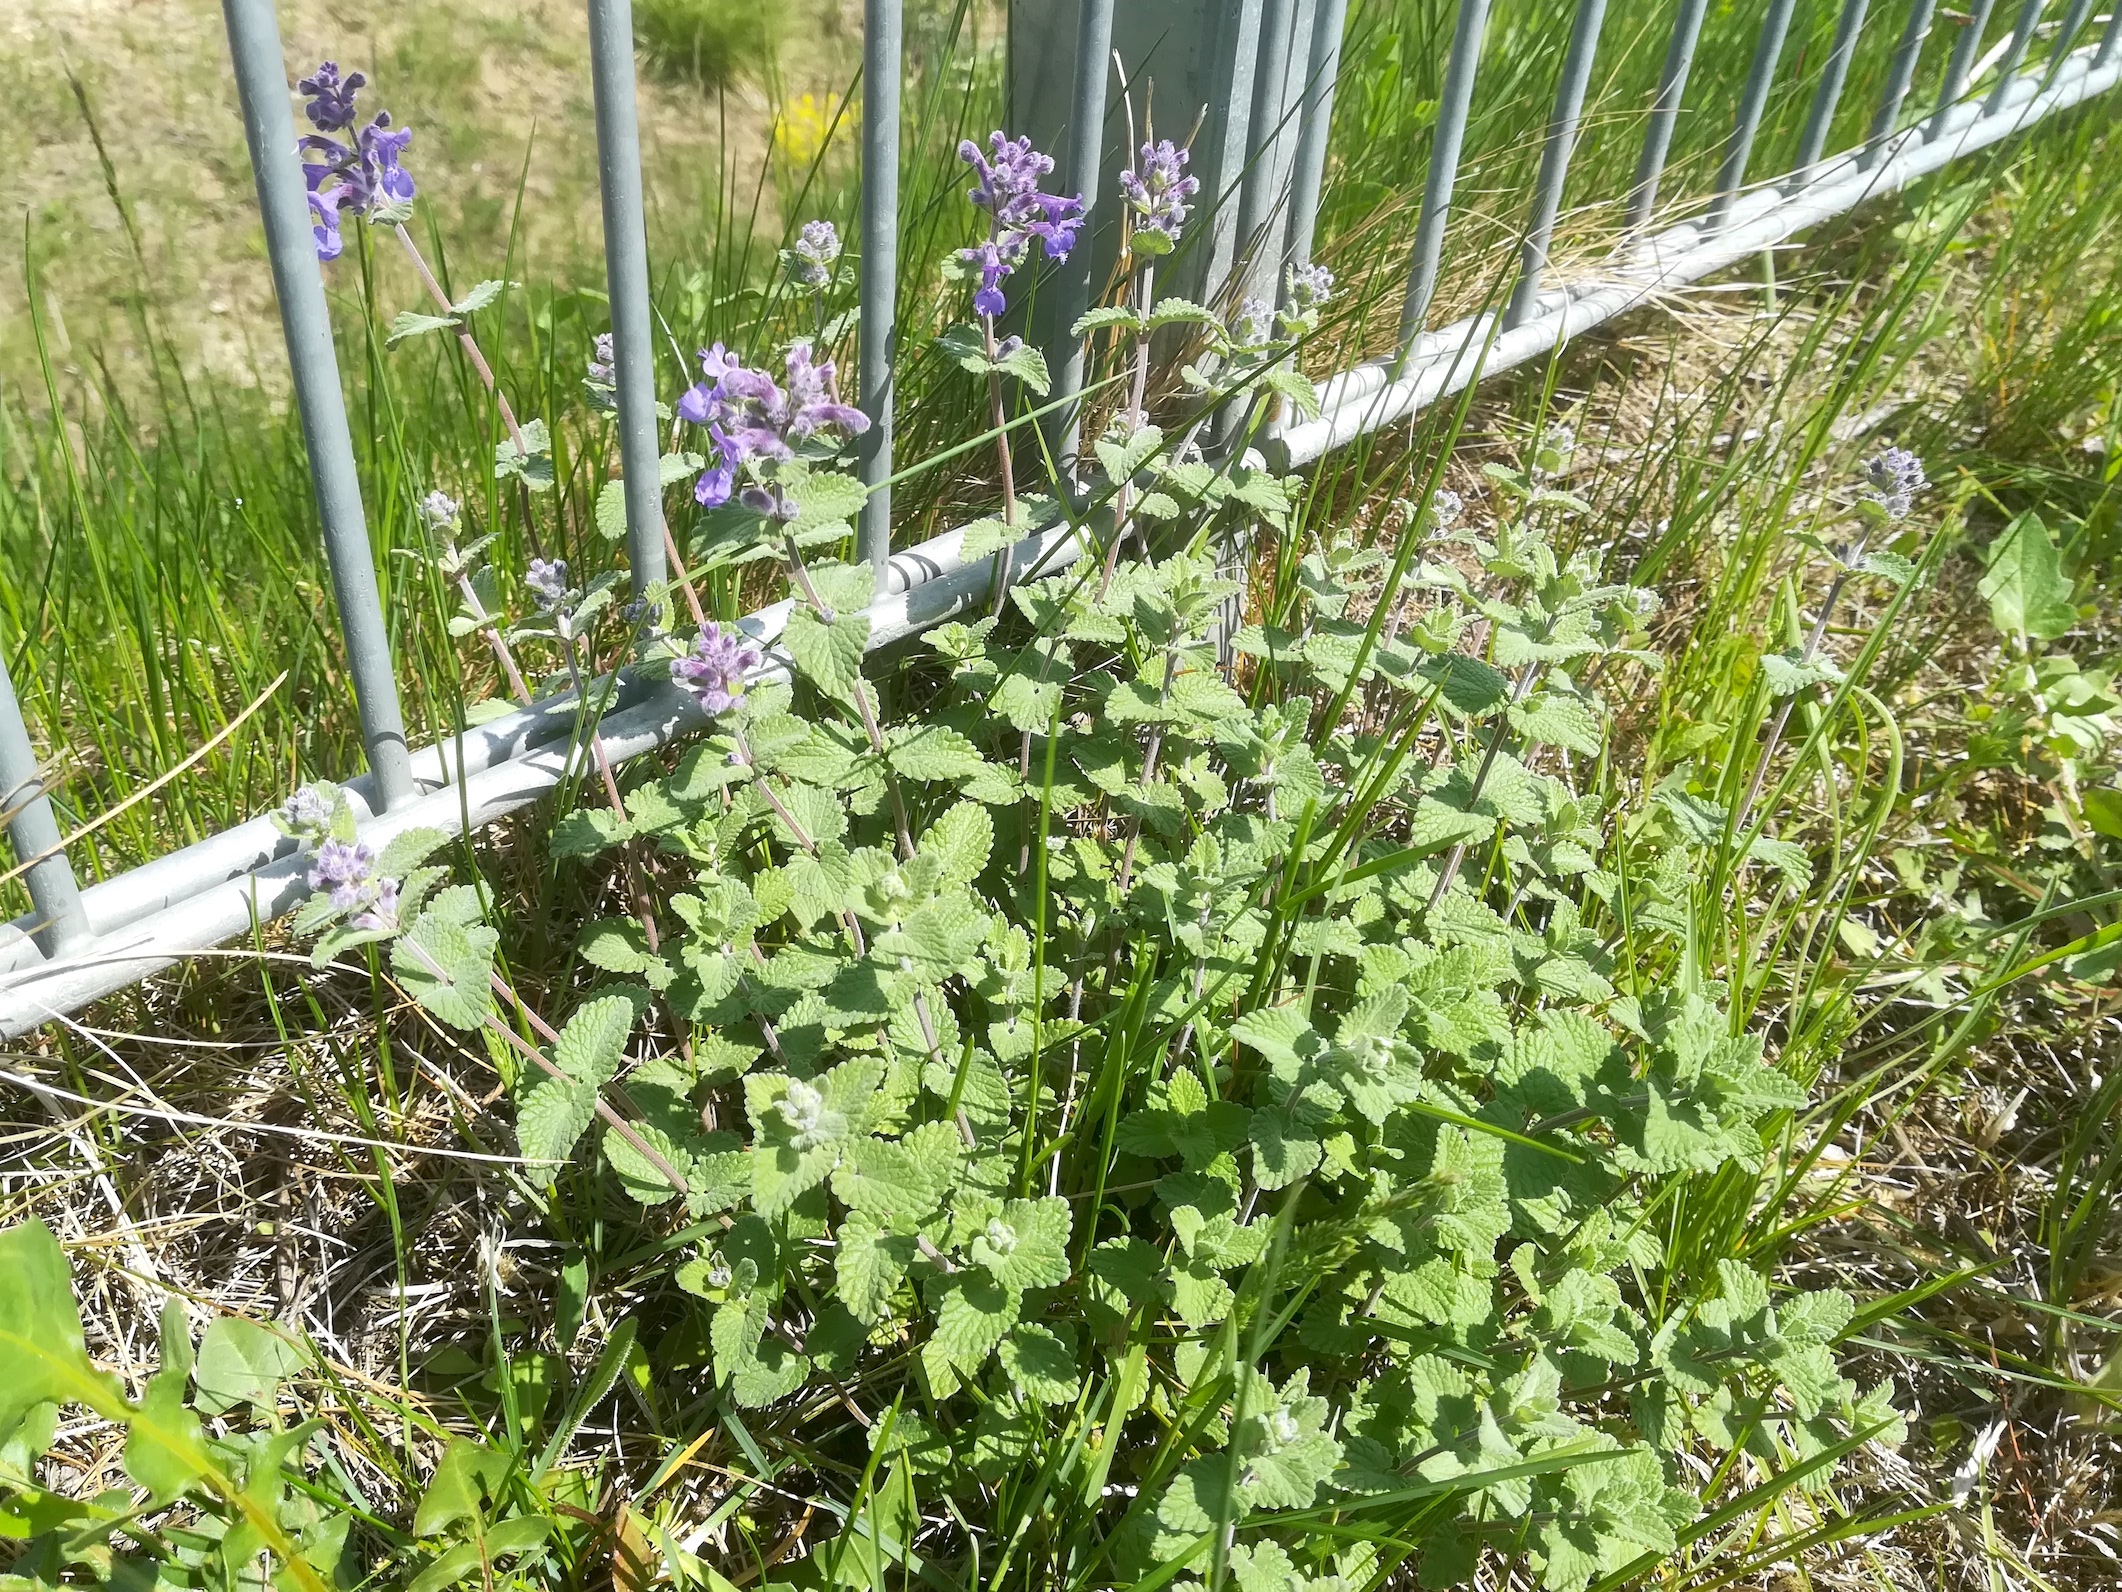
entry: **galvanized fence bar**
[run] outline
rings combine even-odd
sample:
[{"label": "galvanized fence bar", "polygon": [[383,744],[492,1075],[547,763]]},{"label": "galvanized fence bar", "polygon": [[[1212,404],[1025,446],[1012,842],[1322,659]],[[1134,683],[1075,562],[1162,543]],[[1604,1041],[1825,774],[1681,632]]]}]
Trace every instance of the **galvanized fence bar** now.
[{"label": "galvanized fence bar", "polygon": [[1628,204],[1626,230],[1630,237],[1643,233],[1651,224],[1667,158],[1709,0],[1681,0],[1661,73],[1659,88],[1645,131],[1645,138]]},{"label": "galvanized fence bar", "polygon": [[2122,45],[2122,0],[2116,0],[2112,7],[2107,27],[2093,64],[2096,70],[2107,67],[2115,57],[2118,47]]},{"label": "galvanized fence bar", "polygon": [[[1081,193],[1085,208],[1085,233],[1089,233],[1099,209],[1112,32],[1113,0],[1080,0],[1066,179],[1060,191]],[[1046,355],[1056,398],[1072,400],[1083,390],[1087,344],[1069,330],[1091,304],[1096,253],[1087,240],[1049,275],[1059,300],[1051,342]],[[1080,443],[1080,405],[1071,401],[1053,412],[1047,422],[1052,453],[1064,472],[1071,467]]]},{"label": "galvanized fence bar", "polygon": [[627,529],[627,549],[634,593],[640,598],[666,577],[661,474],[661,439],[658,413],[630,0],[589,0],[588,13],[602,214],[615,369],[617,411]]},{"label": "galvanized fence bar", "polygon": [[2068,57],[2091,12],[2093,0],[2072,0],[2054,45],[2050,52],[2042,81],[2044,87],[2050,85]]},{"label": "galvanized fence bar", "polygon": [[1277,148],[1285,130],[1289,58],[1298,0],[1263,0],[1244,180],[1242,185],[1237,229],[1238,267],[1244,295],[1272,299],[1275,295],[1274,282],[1281,251],[1269,244],[1270,226],[1282,199],[1276,182]]},{"label": "galvanized fence bar", "polygon": [[1823,71],[1801,137],[1794,170],[1807,172],[1822,159],[1850,66],[1867,14],[1867,0],[1845,0]]},{"label": "galvanized fence bar", "polygon": [[1506,330],[1523,325],[1535,315],[1540,290],[1603,21],[1606,0],[1579,0],[1568,42],[1554,113],[1548,128],[1540,162],[1532,220],[1522,248],[1519,277],[1503,319]]},{"label": "galvanized fence bar", "polygon": [[414,796],[409,754],[315,244],[273,0],[223,0],[223,8],[299,413],[368,758],[384,806],[395,807]]},{"label": "galvanized fence bar", "polygon": [[1912,83],[1935,11],[1936,0],[1912,0],[1910,12],[1890,63],[1888,81],[1870,130],[1868,147],[1860,157],[1860,163],[1869,169],[1885,158],[1886,142],[1896,130],[1902,108]]},{"label": "galvanized fence bar", "polygon": [[1348,0],[1317,0],[1307,58],[1307,69],[1290,197],[1290,227],[1283,260],[1293,267],[1310,264],[1314,248]]},{"label": "galvanized fence bar", "polygon": [[1926,138],[1939,137],[1946,124],[1947,112],[1960,100],[1981,45],[1996,0],[1977,0],[1949,57],[1934,109],[1926,128]]},{"label": "galvanized fence bar", "polygon": [[1442,250],[1489,10],[1489,0],[1460,0],[1442,88],[1413,246],[1397,344],[1402,358],[1423,330],[1439,274]]},{"label": "galvanized fence bar", "polygon": [[1753,146],[1768,99],[1794,7],[1794,0],[1770,0],[1741,97],[1740,109],[1717,177],[1715,195],[1708,215],[1712,229],[1723,224],[1744,181]]},{"label": "galvanized fence bar", "polygon": [[870,429],[858,443],[858,473],[868,492],[858,523],[859,554],[871,564],[882,591],[889,571],[896,321],[902,0],[866,0],[863,79],[858,378],[858,404],[870,420]]},{"label": "galvanized fence bar", "polygon": [[2002,106],[2012,80],[2023,60],[2035,30],[2045,9],[2045,0],[2022,0],[2006,53],[1997,66],[1998,77],[1996,85],[1985,105],[1985,113],[1993,113]]},{"label": "galvanized fence bar", "polygon": [[53,806],[42,785],[42,774],[5,661],[4,649],[0,649],[0,814],[7,814],[7,830],[32,901],[35,945],[48,957],[62,956],[90,938],[88,922],[72,867],[64,852]]}]

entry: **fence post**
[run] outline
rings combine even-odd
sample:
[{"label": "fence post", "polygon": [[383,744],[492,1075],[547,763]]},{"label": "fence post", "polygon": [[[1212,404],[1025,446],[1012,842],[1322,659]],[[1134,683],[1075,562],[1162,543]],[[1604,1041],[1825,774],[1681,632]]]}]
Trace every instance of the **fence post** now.
[{"label": "fence post", "polygon": [[1452,198],[1489,10],[1489,0],[1460,0],[1445,74],[1413,246],[1398,341],[1397,369],[1422,331],[1435,289]]},{"label": "fence post", "polygon": [[1682,0],[1674,25],[1629,202],[1626,231],[1631,238],[1647,231],[1653,215],[1664,170],[1709,0]]},{"label": "fence post", "polygon": [[2122,4],[2112,5],[2109,21],[2093,64],[2095,71],[2109,64],[2122,42]]},{"label": "fence post", "polygon": [[1885,143],[1895,132],[1933,16],[1936,0],[1912,0],[1911,10],[1891,62],[1887,86],[1872,125],[1862,165],[1867,171],[1885,158]]},{"label": "fence post", "polygon": [[1289,238],[1284,257],[1287,264],[1299,266],[1311,264],[1321,197],[1348,0],[1317,0],[1309,51],[1298,146],[1293,172]]},{"label": "fence post", "polygon": [[858,380],[858,403],[872,424],[858,445],[859,476],[869,492],[859,516],[859,551],[875,570],[880,594],[884,591],[891,550],[891,477],[893,469],[894,370],[897,342],[896,311],[902,0],[866,0],[863,79]]},{"label": "fence post", "polygon": [[[1059,191],[1082,194],[1088,234],[1104,194],[1101,180],[1112,35],[1113,0],[1082,0],[1078,18],[1066,177]],[[1059,299],[1046,354],[1056,397],[1073,400],[1081,391],[1085,377],[1086,344],[1070,330],[1091,303],[1096,253],[1087,240],[1053,271],[1052,282]],[[1080,443],[1080,404],[1070,402],[1053,412],[1047,423],[1053,458],[1063,475],[1071,470]]]},{"label": "fence post", "polygon": [[1708,227],[1714,231],[1724,224],[1741,187],[1788,29],[1795,0],[1770,0],[1743,90],[1739,115],[1718,175],[1715,196],[1708,217]]},{"label": "fence post", "polygon": [[1983,37],[1994,7],[1994,0],[1976,0],[1971,14],[1951,53],[1935,106],[1924,134],[1925,142],[1937,139],[1946,129],[1947,113],[1960,97],[1981,47]]},{"label": "fence post", "polygon": [[655,367],[641,169],[630,0],[589,0],[589,30],[607,279],[616,369],[616,395],[626,514],[628,556],[634,594],[640,598],[666,577],[660,427],[656,404]]},{"label": "fence post", "polygon": [[395,808],[414,797],[409,755],[316,250],[273,0],[223,0],[223,8],[304,440],[367,753],[382,806]]},{"label": "fence post", "polygon": [[39,766],[5,661],[4,649],[0,649],[0,813],[8,814],[7,829],[40,924],[33,941],[48,958],[56,958],[89,938],[88,925],[74,873],[61,845],[61,838],[50,799],[43,791]]},{"label": "fence post", "polygon": [[1809,170],[1821,161],[1855,48],[1868,12],[1867,0],[1845,0],[1838,22],[1820,84],[1816,90],[1801,139],[1795,170],[1801,173]]},{"label": "fence post", "polygon": [[1546,134],[1539,170],[1533,218],[1521,252],[1520,275],[1504,317],[1505,329],[1515,329],[1534,315],[1549,251],[1603,20],[1605,0],[1579,0],[1568,42],[1554,113]]}]

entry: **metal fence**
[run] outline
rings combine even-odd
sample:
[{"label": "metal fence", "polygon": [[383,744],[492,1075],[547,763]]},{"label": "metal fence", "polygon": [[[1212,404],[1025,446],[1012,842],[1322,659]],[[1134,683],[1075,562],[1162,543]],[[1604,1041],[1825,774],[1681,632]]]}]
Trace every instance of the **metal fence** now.
[{"label": "metal fence", "polygon": [[[1843,0],[1830,50],[1818,69],[1795,168],[1772,182],[1745,186],[1754,140],[1773,89],[1795,0],[1770,0],[1713,186],[1693,220],[1650,231],[1708,0],[1679,0],[1627,207],[1629,235],[1612,257],[1567,281],[1549,281],[1550,253],[1606,0],[1577,0],[1511,290],[1503,307],[1428,330],[1487,21],[1489,0],[1459,0],[1409,262],[1397,350],[1323,380],[1321,416],[1270,438],[1271,463],[1299,467],[1486,377],[1543,356],[1588,330],[2122,83],[2122,4],[2101,23],[2088,0],[2068,0],[2044,59],[2025,62],[2052,0],[2024,0],[1985,92],[1969,93],[1993,0],[1978,0],[1931,99],[1910,102],[1936,0],[1910,0],[1867,139],[1832,156],[1824,148],[1868,9],[1866,0]],[[369,770],[347,787],[374,845],[412,827],[477,828],[548,795],[574,770],[577,699],[565,693],[417,751],[407,744],[309,216],[273,0],[222,0],[262,216]],[[4,660],[0,660],[0,803],[34,910],[0,929],[0,1032],[13,1037],[292,910],[306,894],[307,858],[263,816],[86,889],[79,887]],[[1348,0],[1129,0],[1192,12],[1216,47],[1217,127],[1234,202],[1219,206],[1208,290],[1213,297],[1270,284],[1279,262],[1310,257]],[[882,577],[870,613],[873,650],[962,612],[988,591],[992,559],[964,560],[957,530],[894,553],[890,544],[902,0],[866,0],[858,394],[874,425],[860,446],[859,474],[871,491],[856,534]],[[631,575],[640,588],[662,580],[665,565],[649,286],[629,0],[587,0]],[[1089,195],[1099,188],[1115,0],[1079,0],[1075,25],[1068,176]],[[613,763],[653,750],[705,722],[690,698],[647,671],[619,678],[597,731]],[[1007,555],[1012,580],[1071,558],[1077,532],[1065,523],[1029,536]],[[1089,301],[1089,270],[1059,277],[1062,326]],[[785,602],[747,617],[744,627],[770,645],[786,618]],[[1081,391],[1081,360],[1056,358],[1061,398]],[[769,650],[759,678],[786,678],[786,660]]]}]

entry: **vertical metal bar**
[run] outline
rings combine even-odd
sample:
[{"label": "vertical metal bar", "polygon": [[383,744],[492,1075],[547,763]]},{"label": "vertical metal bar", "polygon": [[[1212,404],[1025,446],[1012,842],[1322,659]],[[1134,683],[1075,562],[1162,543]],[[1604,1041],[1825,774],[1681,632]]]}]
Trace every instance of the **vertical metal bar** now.
[{"label": "vertical metal bar", "polygon": [[40,927],[34,934],[34,941],[47,957],[58,957],[89,937],[88,924],[73,871],[60,845],[61,838],[49,797],[41,793],[39,766],[3,656],[0,652],[0,812],[13,813],[6,826],[19,863],[28,863],[25,880]]},{"label": "vertical metal bar", "polygon": [[1629,202],[1626,229],[1631,236],[1647,232],[1654,212],[1663,173],[1709,0],[1681,0],[1662,70],[1658,92],[1645,133],[1645,138]]},{"label": "vertical metal bar", "polygon": [[2042,80],[2042,89],[2049,87],[2071,52],[2092,8],[2092,0],[2072,0],[2050,54]]},{"label": "vertical metal bar", "polygon": [[1742,94],[1740,109],[1717,180],[1715,196],[1706,223],[1712,231],[1723,225],[1743,183],[1752,148],[1765,108],[1794,7],[1794,0],[1770,0]]},{"label": "vertical metal bar", "polygon": [[615,363],[616,396],[626,512],[628,556],[634,594],[640,598],[666,577],[662,499],[660,424],[656,404],[654,358],[630,0],[589,0],[588,11],[603,228]]},{"label": "vertical metal bar", "polygon": [[1579,0],[1568,42],[1556,104],[1543,146],[1532,222],[1521,251],[1520,275],[1504,317],[1505,329],[1513,329],[1533,317],[1546,264],[1603,19],[1605,0]]},{"label": "vertical metal bar", "polygon": [[1195,159],[1203,182],[1205,259],[1199,298],[1212,305],[1228,295],[1242,237],[1238,227],[1238,205],[1232,201],[1239,193],[1245,176],[1255,77],[1258,66],[1261,10],[1258,0],[1239,0],[1208,13],[1215,18],[1215,92],[1208,108],[1207,162],[1198,150]]},{"label": "vertical metal bar", "polygon": [[1489,0],[1460,0],[1442,89],[1412,253],[1398,341],[1401,361],[1422,331],[1435,289],[1455,179],[1460,159],[1489,8]]},{"label": "vertical metal bar", "polygon": [[875,569],[881,588],[889,562],[894,388],[902,31],[902,0],[865,0],[863,140],[858,382],[860,406],[872,423],[859,452],[860,477],[870,492],[861,511],[858,538],[861,553]]},{"label": "vertical metal bar", "polygon": [[1959,100],[1981,46],[1984,34],[1994,7],[1994,0],[1976,0],[1972,13],[1952,51],[1933,112],[1926,126],[1924,138],[1927,143],[1944,132],[1947,112]]},{"label": "vertical metal bar", "polygon": [[397,807],[415,795],[403,723],[314,239],[273,0],[222,0],[299,414],[368,758],[384,808]]},{"label": "vertical metal bar", "polygon": [[1286,264],[1309,265],[1315,239],[1348,0],[1318,0],[1314,17],[1291,194],[1290,230],[1285,256]]},{"label": "vertical metal bar", "polygon": [[2001,110],[2013,76],[2023,60],[2035,29],[2045,8],[2044,0],[2022,0],[2006,53],[1997,66],[1997,80],[1982,114],[1994,114]]},{"label": "vertical metal bar", "polygon": [[2118,46],[2122,46],[2122,2],[2112,6],[2108,25],[2093,63],[2095,70],[2106,67],[2117,52]]},{"label": "vertical metal bar", "polygon": [[1276,297],[1274,279],[1281,252],[1269,242],[1269,224],[1280,198],[1276,183],[1276,152],[1286,118],[1286,85],[1296,0],[1264,0],[1261,16],[1258,53],[1245,172],[1240,201],[1237,238],[1246,293],[1271,300]]},{"label": "vertical metal bar", "polygon": [[1811,105],[1801,140],[1795,168],[1800,173],[1818,164],[1823,155],[1854,52],[1868,10],[1867,0],[1845,0],[1820,82]]},{"label": "vertical metal bar", "polygon": [[[1113,0],[1081,0],[1077,34],[1072,109],[1068,134],[1068,170],[1063,190],[1082,194],[1087,218],[1098,213],[1111,51]],[[1059,301],[1047,357],[1057,398],[1073,400],[1083,387],[1087,345],[1070,330],[1091,303],[1096,256],[1090,237],[1092,222],[1087,219],[1082,241],[1052,274]],[[1081,406],[1071,401],[1053,413],[1048,422],[1053,455],[1065,472],[1078,452]]]},{"label": "vertical metal bar", "polygon": [[1901,110],[1909,91],[1934,12],[1936,0],[1913,0],[1911,11],[1890,63],[1888,82],[1870,131],[1868,149],[1861,164],[1868,170],[1885,157],[1885,142],[1896,130]]}]

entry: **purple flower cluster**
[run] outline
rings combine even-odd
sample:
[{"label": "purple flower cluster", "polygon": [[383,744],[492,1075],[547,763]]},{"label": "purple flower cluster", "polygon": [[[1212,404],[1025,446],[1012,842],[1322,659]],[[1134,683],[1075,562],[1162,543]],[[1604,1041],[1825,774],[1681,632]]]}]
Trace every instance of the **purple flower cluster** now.
[{"label": "purple flower cluster", "polygon": [[326,61],[296,86],[306,99],[305,112],[318,133],[302,136],[298,145],[307,157],[304,167],[319,261],[330,261],[342,254],[341,210],[348,207],[365,218],[389,206],[409,203],[415,195],[415,181],[399,162],[412,136],[410,128],[393,129],[388,111],[380,112],[366,125],[356,129],[356,93],[367,81],[358,71],[342,75],[336,62]]},{"label": "purple flower cluster", "polygon": [[[719,343],[699,354],[704,379],[681,396],[676,407],[683,420],[708,428],[715,456],[695,484],[695,498],[703,506],[716,507],[728,502],[736,489],[737,470],[747,459],[769,464],[792,460],[797,445],[817,437],[850,438],[868,431],[869,417],[838,400],[833,362],[815,360],[808,340],[791,344],[786,356],[785,388],[760,369],[749,368]],[[742,501],[763,513],[775,513],[783,506],[776,493],[746,487]]]},{"label": "purple flower cluster", "polygon": [[607,332],[597,334],[593,341],[593,354],[586,370],[586,379],[591,383],[608,389],[616,386],[616,360],[613,334]]},{"label": "purple flower cluster", "polygon": [[460,504],[437,488],[422,498],[416,507],[416,511],[423,525],[429,530],[436,533],[454,530],[459,522]]},{"label": "purple flower cluster", "polygon": [[1891,446],[1865,463],[1863,471],[1870,493],[1870,500],[1877,503],[1890,521],[1905,518],[1913,509],[1915,497],[1929,483],[1921,460],[1910,451]]},{"label": "purple flower cluster", "polygon": [[671,662],[671,677],[676,684],[692,692],[709,714],[720,714],[733,706],[744,690],[744,676],[761,662],[762,652],[735,628],[725,630],[710,620],[696,638],[690,653]]},{"label": "purple flower cluster", "polygon": [[1290,267],[1286,277],[1289,301],[1295,314],[1305,315],[1325,305],[1330,297],[1334,279],[1332,272],[1323,266],[1314,264]]},{"label": "purple flower cluster", "polygon": [[990,134],[991,159],[971,139],[960,143],[959,156],[974,169],[979,181],[967,196],[991,217],[989,238],[959,253],[960,264],[979,271],[980,283],[973,300],[974,312],[987,318],[1002,314],[1007,305],[1001,290],[1003,281],[1025,261],[1033,239],[1040,240],[1049,259],[1066,259],[1085,220],[1083,195],[1067,197],[1040,192],[1039,181],[1054,171],[1053,159],[1033,149],[1027,137],[1012,141],[1000,129]]},{"label": "purple flower cluster", "polygon": [[565,601],[568,590],[568,566],[564,559],[546,560],[533,557],[526,566],[525,583],[542,611],[550,613],[559,608]]},{"label": "purple flower cluster", "polygon": [[1119,179],[1122,194],[1134,214],[1137,237],[1146,232],[1156,234],[1164,240],[1163,253],[1176,243],[1190,209],[1188,202],[1199,190],[1199,180],[1184,171],[1190,156],[1188,150],[1165,140],[1153,144],[1146,142],[1140,148],[1139,169],[1122,170]]},{"label": "purple flower cluster", "polygon": [[306,837],[320,836],[328,832],[334,818],[334,806],[316,786],[305,786],[297,790],[281,810],[282,821],[290,833]]},{"label": "purple flower cluster", "polygon": [[830,221],[814,220],[803,224],[793,247],[783,255],[789,278],[796,286],[812,292],[822,290],[830,280],[832,265],[842,254],[842,245],[837,230]]},{"label": "purple flower cluster", "polygon": [[327,893],[334,908],[356,912],[351,925],[358,929],[394,929],[397,925],[400,886],[397,880],[375,873],[376,855],[366,843],[326,839],[319,848],[309,876],[311,889]]}]

